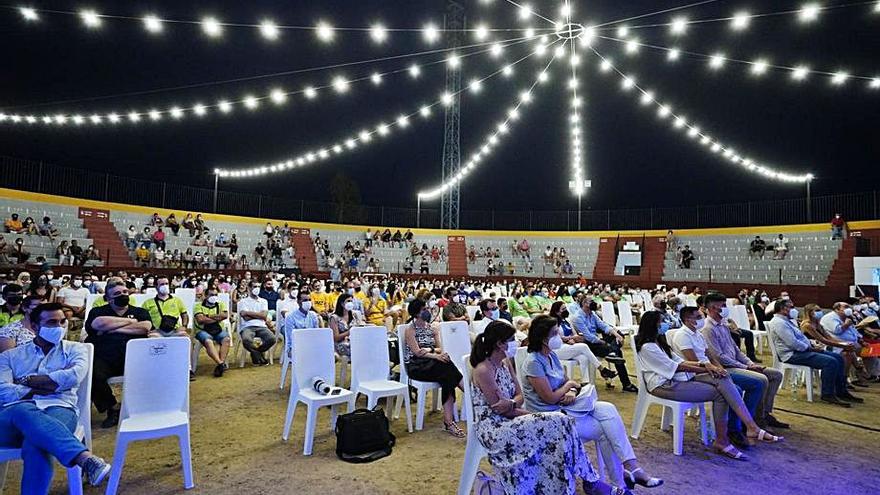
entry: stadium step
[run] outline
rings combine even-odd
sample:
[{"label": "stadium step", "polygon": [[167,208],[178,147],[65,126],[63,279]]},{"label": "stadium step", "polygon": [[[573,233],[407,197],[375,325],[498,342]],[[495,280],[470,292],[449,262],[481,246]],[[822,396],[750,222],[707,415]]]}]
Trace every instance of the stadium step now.
[{"label": "stadium step", "polygon": [[311,237],[309,229],[299,229],[293,228],[293,241],[296,252],[297,263],[300,269],[304,273],[314,273],[318,272],[318,266],[314,242]]},{"label": "stadium step", "polygon": [[134,265],[128,250],[125,246],[119,233],[113,224],[107,218],[84,217],[83,222],[84,226],[88,233],[88,238],[92,240],[95,247],[100,253],[105,262],[105,266],[118,267],[129,267]]},{"label": "stadium step", "polygon": [[468,276],[468,269],[466,247],[467,243],[465,237],[461,236],[448,236],[448,275],[453,276]]}]

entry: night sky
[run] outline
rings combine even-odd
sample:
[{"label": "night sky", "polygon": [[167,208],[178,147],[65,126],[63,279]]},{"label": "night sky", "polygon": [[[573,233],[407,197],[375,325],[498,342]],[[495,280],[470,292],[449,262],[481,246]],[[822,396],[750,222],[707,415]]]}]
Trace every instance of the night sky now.
[{"label": "night sky", "polygon": [[[284,31],[279,42],[265,42],[254,28],[226,28],[222,40],[207,39],[197,25],[166,25],[162,36],[148,35],[140,22],[106,19],[101,30],[87,31],[76,16],[42,14],[42,22],[27,25],[15,10],[0,9],[0,31],[3,74],[0,78],[0,110],[25,114],[90,113],[205,103],[281,87],[290,90],[327,83],[337,74],[354,77],[440,59],[443,54],[330,71],[75,103],[33,105],[245,77],[428,50],[419,33],[393,33],[383,47],[372,44],[366,32],[338,32],[332,45],[321,44],[311,32]],[[213,168],[274,163],[308,149],[327,145],[438,98],[445,80],[443,64],[425,68],[417,82],[405,74],[387,77],[381,88],[359,82],[344,96],[328,90],[313,102],[298,96],[284,107],[248,113],[240,107],[232,115],[111,127],[0,127],[0,154],[138,177],[211,187]],[[814,195],[874,190],[880,177],[880,93],[853,79],[840,89],[815,74],[802,84],[791,84],[788,72],[772,70],[762,78],[751,77],[746,66],[729,63],[721,72],[711,72],[704,61],[685,57],[674,65],[666,62],[664,53],[643,48],[636,57],[626,57],[619,43],[597,39],[595,47],[714,136],[759,161],[796,173],[815,173]],[[804,186],[770,182],[708,152],[640,106],[632,93],[621,92],[618,79],[599,73],[597,57],[583,51],[582,81],[586,89],[587,175],[594,184],[584,203],[593,208],[672,206],[800,197]],[[880,77],[880,14],[871,14],[872,5],[825,11],[813,25],[802,26],[793,15],[753,19],[749,30],[737,34],[724,22],[691,26],[678,40],[663,27],[638,30],[635,35],[643,42],[750,60],[762,57],[781,65],[807,64],[816,69]],[[556,63],[549,83],[536,89],[535,99],[504,144],[466,180],[461,191],[463,209],[566,209],[577,205],[568,188],[568,64]],[[415,206],[415,192],[439,183],[443,120],[436,117],[351,154],[287,173],[259,179],[224,180],[220,187],[311,200],[327,199],[329,179],[341,171],[358,181],[364,205]],[[198,19],[210,13],[225,22],[255,23],[268,16],[280,24],[312,25],[325,18],[337,26],[367,26],[379,20],[389,27],[421,28],[428,21],[442,23],[444,0],[323,0],[319,2],[242,1],[59,2],[34,0],[33,7],[72,10],[90,6],[102,13],[141,16],[150,11],[169,19]],[[522,88],[530,83],[542,62],[530,60],[518,65],[514,78],[488,80],[481,95],[462,99],[462,153],[466,158],[503,116]],[[685,0],[575,1],[576,17],[587,23],[604,22],[689,3]],[[692,19],[724,17],[744,8],[755,13],[799,8],[801,1],[724,1],[629,23],[635,25],[665,22],[682,13]],[[514,7],[502,0],[487,5],[467,0],[469,24],[484,21],[494,28],[523,28]],[[486,54],[465,59],[463,79],[486,76],[500,65]],[[560,1],[533,1],[540,11],[556,15]],[[507,61],[525,55],[525,44],[505,52]],[[516,36],[511,33],[495,33],[496,38]]]}]

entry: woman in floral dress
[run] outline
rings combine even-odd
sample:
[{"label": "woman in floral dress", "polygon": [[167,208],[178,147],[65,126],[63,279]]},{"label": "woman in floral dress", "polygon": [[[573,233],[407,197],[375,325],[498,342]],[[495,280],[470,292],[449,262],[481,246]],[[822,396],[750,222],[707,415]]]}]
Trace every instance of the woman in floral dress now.
[{"label": "woman in floral dress", "polygon": [[556,495],[576,493],[577,479],[581,478],[584,491],[589,495],[626,495],[631,492],[604,484],[586,456],[573,419],[561,413],[529,413],[522,408],[523,396],[508,358],[514,357],[518,345],[514,338],[514,328],[505,322],[497,321],[489,324],[473,345],[470,362],[474,368],[471,387],[474,412],[474,427],[477,438],[488,452],[489,459],[507,495]]}]

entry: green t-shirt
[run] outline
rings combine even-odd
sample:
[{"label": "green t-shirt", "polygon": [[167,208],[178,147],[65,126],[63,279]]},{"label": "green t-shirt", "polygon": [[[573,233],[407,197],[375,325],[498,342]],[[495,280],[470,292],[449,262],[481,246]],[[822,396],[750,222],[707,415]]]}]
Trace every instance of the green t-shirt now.
[{"label": "green t-shirt", "polygon": [[14,322],[20,321],[24,318],[24,314],[20,310],[16,313],[9,313],[5,306],[0,312],[0,328]]},{"label": "green t-shirt", "polygon": [[529,317],[528,312],[524,310],[520,303],[513,298],[509,298],[507,302],[509,311],[512,317]]},{"label": "green t-shirt", "polygon": [[542,311],[541,307],[541,303],[537,296],[527,296],[522,299],[522,304],[524,308],[530,315],[539,313]]},{"label": "green t-shirt", "polygon": [[180,315],[187,313],[186,308],[182,300],[174,296],[172,296],[163,301],[159,301],[161,304],[161,315],[157,304],[158,298],[152,298],[145,300],[142,306],[149,314],[154,327],[158,329],[161,323],[162,315],[174,317],[178,318],[178,324],[180,324]]},{"label": "green t-shirt", "polygon": [[[208,316],[213,316],[227,311],[227,308],[224,302],[218,301],[216,305],[212,307],[208,306],[204,301],[197,301],[194,307],[193,325],[195,330],[198,331],[203,330],[203,326],[199,324],[196,315],[201,314]],[[219,322],[221,326],[224,330],[228,330],[228,319]]]}]

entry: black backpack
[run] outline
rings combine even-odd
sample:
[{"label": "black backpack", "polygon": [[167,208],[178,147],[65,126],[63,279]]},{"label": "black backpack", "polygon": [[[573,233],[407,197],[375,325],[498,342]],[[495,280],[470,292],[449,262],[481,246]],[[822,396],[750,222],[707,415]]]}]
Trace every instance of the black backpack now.
[{"label": "black backpack", "polygon": [[341,460],[352,463],[368,463],[390,455],[397,438],[389,431],[389,423],[383,409],[377,406],[372,411],[367,409],[358,409],[350,413],[338,416],[335,430],[337,438],[336,454]]}]

